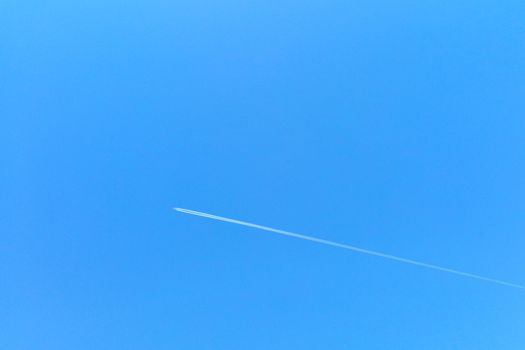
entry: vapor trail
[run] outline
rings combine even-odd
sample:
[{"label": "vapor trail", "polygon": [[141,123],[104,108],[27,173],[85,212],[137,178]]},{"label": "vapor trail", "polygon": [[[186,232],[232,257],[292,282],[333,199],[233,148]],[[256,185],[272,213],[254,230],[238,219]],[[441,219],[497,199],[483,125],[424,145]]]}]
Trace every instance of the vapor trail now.
[{"label": "vapor trail", "polygon": [[470,273],[435,265],[422,262],[401,257],[370,250],[323,239],[282,230],[256,224],[229,218],[219,216],[196,211],[182,208],[174,208],[174,210],[187,214],[203,217],[220,221],[246,226],[279,234],[322,244],[361,253],[409,264],[462,276],[515,288],[525,290],[525,286],[482,276]]}]

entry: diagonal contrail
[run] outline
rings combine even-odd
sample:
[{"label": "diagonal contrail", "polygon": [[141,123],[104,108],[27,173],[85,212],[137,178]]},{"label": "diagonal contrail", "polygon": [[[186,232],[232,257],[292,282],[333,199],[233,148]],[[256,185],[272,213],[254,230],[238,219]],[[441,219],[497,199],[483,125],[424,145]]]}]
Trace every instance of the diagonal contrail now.
[{"label": "diagonal contrail", "polygon": [[224,217],[214,215],[187,209],[181,208],[173,208],[177,211],[188,214],[207,218],[236,224],[246,226],[271,232],[300,239],[306,240],[326,245],[345,249],[361,253],[379,257],[404,263],[418,266],[430,269],[441,271],[488,282],[525,290],[525,286],[504,281],[486,277],[474,274],[422,262],[392,255],[365,249],[349,245],[327,240],[273,228],[247,222]]}]

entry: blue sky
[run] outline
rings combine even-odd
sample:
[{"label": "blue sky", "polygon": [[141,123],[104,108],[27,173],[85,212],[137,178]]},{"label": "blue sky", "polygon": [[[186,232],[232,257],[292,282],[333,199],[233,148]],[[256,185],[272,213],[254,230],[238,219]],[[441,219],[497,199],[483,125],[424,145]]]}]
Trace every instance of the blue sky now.
[{"label": "blue sky", "polygon": [[0,5],[1,154],[0,287],[0,347],[12,350],[41,349],[522,349],[525,342],[525,295],[522,291],[392,262],[173,212],[176,205],[316,236],[519,283],[525,283],[525,136],[525,44],[525,4],[521,1],[128,1],[4,1]]}]

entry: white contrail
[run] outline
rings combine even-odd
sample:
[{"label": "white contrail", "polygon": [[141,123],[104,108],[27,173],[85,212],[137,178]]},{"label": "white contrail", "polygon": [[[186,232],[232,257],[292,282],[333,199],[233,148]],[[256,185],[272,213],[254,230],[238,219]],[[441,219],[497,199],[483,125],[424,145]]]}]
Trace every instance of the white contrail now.
[{"label": "white contrail", "polygon": [[404,263],[454,274],[475,279],[481,280],[506,286],[525,290],[525,286],[503,281],[474,274],[426,263],[379,252],[365,249],[349,245],[309,236],[273,228],[251,223],[233,219],[214,215],[187,209],[179,208],[173,208],[177,211],[188,214],[207,218],[236,224],[272,232],[287,236],[293,237],[318,243],[331,246],[345,249],[361,253],[380,257]]}]

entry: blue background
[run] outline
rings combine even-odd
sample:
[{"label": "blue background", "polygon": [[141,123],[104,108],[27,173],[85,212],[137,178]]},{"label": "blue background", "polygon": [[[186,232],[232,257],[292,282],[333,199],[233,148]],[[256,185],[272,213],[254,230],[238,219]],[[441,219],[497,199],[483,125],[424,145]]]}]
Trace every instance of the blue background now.
[{"label": "blue background", "polygon": [[0,349],[524,349],[525,295],[522,291],[177,213],[171,207],[178,206],[241,219],[525,284],[525,63],[525,3],[521,1],[342,1],[198,1],[45,1],[5,0],[0,4],[1,183],[0,258]]}]

